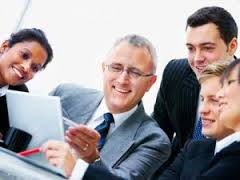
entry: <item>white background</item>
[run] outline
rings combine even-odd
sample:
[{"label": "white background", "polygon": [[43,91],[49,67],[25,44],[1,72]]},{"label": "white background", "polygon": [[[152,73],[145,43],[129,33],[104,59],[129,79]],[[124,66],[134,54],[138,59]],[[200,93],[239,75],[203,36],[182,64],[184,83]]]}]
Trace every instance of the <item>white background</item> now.
[{"label": "white background", "polygon": [[[101,63],[110,48],[116,39],[130,33],[135,33],[147,37],[156,47],[158,54],[158,71],[157,69],[158,80],[150,91],[145,95],[144,99],[145,107],[148,113],[152,112],[160,82],[163,69],[168,61],[174,58],[179,58],[186,57],[185,38],[185,23],[188,16],[198,9],[204,6],[214,5],[221,6],[228,10],[233,16],[239,26],[240,14],[240,4],[239,0],[182,0],[180,1],[174,0],[163,1],[157,0],[67,0],[31,0],[28,8],[21,24],[19,28],[34,27],[41,28],[46,34],[54,50],[54,59],[45,70],[38,74],[33,80],[28,83],[28,86],[33,93],[46,94],[60,83],[67,82],[73,82],[88,87],[102,89]],[[0,8],[0,40],[2,41],[9,36],[11,32],[17,29],[17,22],[19,21],[27,0],[2,0]]]}]

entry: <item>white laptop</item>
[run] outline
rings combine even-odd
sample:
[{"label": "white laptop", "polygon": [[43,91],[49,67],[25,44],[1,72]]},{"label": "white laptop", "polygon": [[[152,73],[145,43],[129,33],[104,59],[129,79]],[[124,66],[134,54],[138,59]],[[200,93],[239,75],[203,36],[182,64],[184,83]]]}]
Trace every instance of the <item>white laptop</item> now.
[{"label": "white laptop", "polygon": [[[18,128],[27,132],[31,134],[32,138],[29,145],[27,149],[31,149],[34,148],[39,147],[48,140],[52,139],[64,141],[64,128],[62,116],[60,97],[35,95],[34,94],[16,91],[9,90],[6,95],[8,110],[9,118],[9,122],[10,126]],[[47,161],[45,157],[42,153],[40,153],[26,157],[33,160],[37,163],[48,167],[61,173],[62,175],[62,171],[57,168],[53,168]]]}]

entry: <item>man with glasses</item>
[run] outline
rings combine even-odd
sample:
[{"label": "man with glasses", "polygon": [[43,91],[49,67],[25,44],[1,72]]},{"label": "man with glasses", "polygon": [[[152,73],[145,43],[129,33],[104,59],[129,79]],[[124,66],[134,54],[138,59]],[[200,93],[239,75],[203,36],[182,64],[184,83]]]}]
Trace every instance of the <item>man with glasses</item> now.
[{"label": "man with glasses", "polygon": [[[165,133],[159,127],[155,121],[146,114],[141,100],[144,95],[156,81],[156,55],[155,50],[150,42],[143,37],[136,35],[129,35],[118,40],[110,51],[106,59],[102,64],[103,76],[103,94],[99,91],[85,88],[70,84],[61,85],[51,94],[61,97],[64,116],[80,124],[86,124],[68,128],[66,132],[66,143],[54,141],[49,141],[42,146],[42,150],[51,164],[60,167],[65,171],[67,176],[71,176],[72,179],[80,179],[84,174],[86,168],[91,164],[90,167],[104,167],[117,176],[126,179],[146,179],[150,178],[156,169],[166,161],[170,153],[170,143]],[[91,178],[104,179],[94,171]]]}]

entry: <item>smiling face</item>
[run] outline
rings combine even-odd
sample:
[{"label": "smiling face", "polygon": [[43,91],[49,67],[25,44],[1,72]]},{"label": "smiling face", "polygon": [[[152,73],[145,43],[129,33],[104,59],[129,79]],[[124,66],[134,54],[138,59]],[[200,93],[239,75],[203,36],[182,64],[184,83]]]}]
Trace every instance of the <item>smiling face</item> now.
[{"label": "smiling face", "polygon": [[232,59],[237,47],[237,41],[235,37],[228,45],[226,45],[221,37],[216,25],[212,23],[209,23],[204,25],[195,27],[189,27],[188,25],[186,32],[186,44],[188,51],[188,58],[189,64],[197,76],[197,77],[201,74],[208,64],[221,60],[228,60]]},{"label": "smiling face", "polygon": [[220,82],[220,78],[216,76],[214,76],[207,79],[201,83],[200,100],[201,98],[200,113],[202,121],[202,133],[206,136],[215,139],[219,140],[225,137],[233,132],[233,131],[225,127],[221,121],[219,121],[219,114],[218,110],[219,104],[216,94],[221,87]]},{"label": "smiling face", "polygon": [[17,43],[10,48],[8,47],[8,43],[7,41],[1,46],[0,51],[0,85],[15,85],[22,84],[32,79],[37,72],[41,70],[42,67],[46,61],[47,57],[47,53],[46,52],[38,42],[30,41],[26,41],[18,43]]},{"label": "smiling face", "polygon": [[[105,62],[102,64],[104,80],[103,82],[104,84],[104,94],[107,106],[111,113],[121,113],[129,110],[134,107],[138,103],[139,103],[146,91],[148,91],[156,80],[156,76],[154,75],[145,77],[141,76],[137,78],[131,77],[126,70],[127,69],[135,70],[137,72],[141,72],[145,74],[151,74],[153,71],[153,63],[150,54],[146,48],[141,48],[135,47],[131,45],[127,42],[123,41],[111,50],[111,51]],[[120,65],[124,67],[124,71],[120,73],[118,72],[114,72],[110,71],[109,66],[113,64],[116,65]]]},{"label": "smiling face", "polygon": [[224,82],[223,87],[217,94],[219,100],[219,104],[220,120],[224,123],[226,127],[233,129],[235,131],[240,131],[240,85],[238,80],[239,76],[240,65],[238,65],[230,72],[229,77],[226,78]]}]

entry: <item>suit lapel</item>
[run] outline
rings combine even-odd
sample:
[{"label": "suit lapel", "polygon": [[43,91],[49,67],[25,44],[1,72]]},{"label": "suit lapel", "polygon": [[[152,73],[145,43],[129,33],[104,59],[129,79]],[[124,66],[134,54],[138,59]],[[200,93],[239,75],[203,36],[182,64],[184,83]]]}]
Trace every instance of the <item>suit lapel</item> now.
[{"label": "suit lapel", "polygon": [[140,125],[145,117],[146,116],[142,103],[140,103],[136,111],[111,134],[110,135],[107,140],[103,148],[100,153],[101,155],[101,159],[109,164],[109,162],[111,167],[112,167],[116,166],[122,162],[131,152],[135,147],[135,143],[134,138],[137,130]]},{"label": "suit lapel", "polygon": [[[187,74],[184,79],[183,82],[183,86],[182,97],[184,98],[182,102],[182,106],[184,106],[187,111],[188,112],[185,112],[188,117],[187,119],[191,119],[193,120],[186,122],[191,124],[189,127],[194,127],[195,125],[196,116],[197,114],[199,94],[200,86],[193,71],[192,71],[189,66],[189,70],[186,72]],[[192,134],[193,130],[193,128],[192,128],[190,134]]]},{"label": "suit lapel", "polygon": [[78,123],[86,124],[91,118],[93,114],[96,109],[96,107],[93,111],[85,112],[82,114],[81,115],[81,122]]}]

